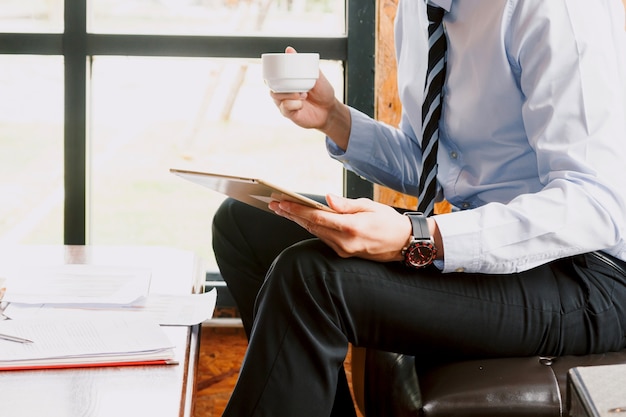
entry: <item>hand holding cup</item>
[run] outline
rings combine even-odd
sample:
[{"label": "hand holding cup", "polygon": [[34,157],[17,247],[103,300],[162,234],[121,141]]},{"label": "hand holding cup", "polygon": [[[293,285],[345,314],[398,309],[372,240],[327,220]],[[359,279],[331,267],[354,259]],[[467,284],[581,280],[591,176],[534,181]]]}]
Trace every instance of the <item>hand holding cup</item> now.
[{"label": "hand holding cup", "polygon": [[263,78],[265,82],[272,91],[278,93],[300,93],[307,92],[312,88],[319,77],[319,53],[264,53],[261,57]]}]

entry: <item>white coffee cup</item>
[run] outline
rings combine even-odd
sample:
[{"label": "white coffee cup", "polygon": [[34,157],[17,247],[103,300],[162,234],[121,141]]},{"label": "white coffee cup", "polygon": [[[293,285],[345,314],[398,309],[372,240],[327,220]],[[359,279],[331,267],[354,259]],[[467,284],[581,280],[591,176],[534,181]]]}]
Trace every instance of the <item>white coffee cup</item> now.
[{"label": "white coffee cup", "polygon": [[270,89],[275,92],[285,93],[294,92],[307,92],[313,87],[319,76],[319,53],[265,53],[261,55],[263,79]]}]

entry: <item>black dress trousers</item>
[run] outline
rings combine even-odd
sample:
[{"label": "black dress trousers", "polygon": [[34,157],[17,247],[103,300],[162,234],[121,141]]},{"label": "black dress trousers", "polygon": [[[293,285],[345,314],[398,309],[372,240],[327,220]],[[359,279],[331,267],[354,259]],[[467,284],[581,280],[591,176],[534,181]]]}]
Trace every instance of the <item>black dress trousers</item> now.
[{"label": "black dress trousers", "polygon": [[349,344],[414,355],[430,361],[508,356],[582,354],[620,350],[626,345],[626,277],[621,269],[624,263],[607,255],[592,253],[556,261],[522,273],[497,275],[463,273],[443,274],[435,267],[418,270],[408,268],[398,262],[381,263],[355,258],[341,258],[323,243],[292,222],[232,200],[226,200],[215,215],[213,226],[213,246],[220,270],[241,312],[249,343],[239,379],[224,415],[230,417],[257,416],[350,416],[355,414],[342,366]]}]

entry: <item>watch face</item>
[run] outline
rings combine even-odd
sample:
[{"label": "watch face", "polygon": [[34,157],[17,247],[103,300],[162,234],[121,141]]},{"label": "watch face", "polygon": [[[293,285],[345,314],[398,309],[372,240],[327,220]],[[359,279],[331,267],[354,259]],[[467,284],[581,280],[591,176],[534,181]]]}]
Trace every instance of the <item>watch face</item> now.
[{"label": "watch face", "polygon": [[422,267],[430,264],[434,259],[436,255],[436,250],[432,242],[428,241],[417,241],[412,244],[408,249],[405,256],[405,260],[408,265],[415,267]]}]

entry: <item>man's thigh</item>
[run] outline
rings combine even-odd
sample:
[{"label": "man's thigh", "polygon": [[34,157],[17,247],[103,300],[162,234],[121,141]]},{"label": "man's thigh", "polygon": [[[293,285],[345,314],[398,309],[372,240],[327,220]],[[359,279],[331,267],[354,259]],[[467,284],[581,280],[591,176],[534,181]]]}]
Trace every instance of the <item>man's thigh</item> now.
[{"label": "man's thigh", "polygon": [[567,336],[584,337],[585,328],[574,334],[563,334],[564,324],[578,313],[585,311],[585,293],[577,279],[570,276],[570,267],[547,265],[522,273],[506,275],[469,274],[465,273],[443,274],[434,267],[418,270],[408,268],[398,262],[380,263],[355,258],[343,259],[320,241],[312,240],[293,246],[280,256],[269,278],[280,284],[291,281],[303,281],[303,285],[292,282],[286,285],[302,293],[291,294],[297,300],[309,297],[315,299],[311,305],[326,306],[327,313],[336,315],[335,320],[352,344],[384,350],[413,354],[462,358],[565,353]]}]

